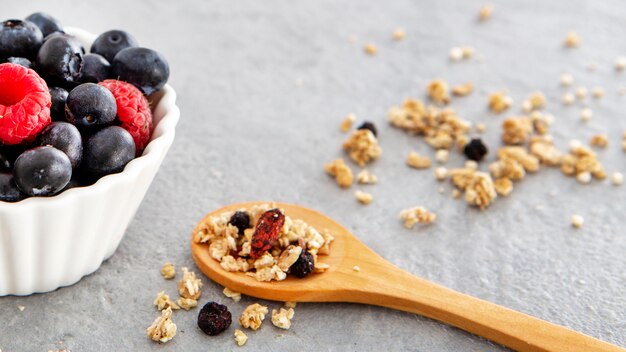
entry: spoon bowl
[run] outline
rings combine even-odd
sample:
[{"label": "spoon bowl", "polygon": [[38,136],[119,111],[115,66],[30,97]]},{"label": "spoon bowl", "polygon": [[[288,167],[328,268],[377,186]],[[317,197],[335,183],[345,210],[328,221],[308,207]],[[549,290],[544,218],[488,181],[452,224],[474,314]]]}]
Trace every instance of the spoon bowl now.
[{"label": "spoon bowl", "polygon": [[[328,217],[316,211],[301,206],[282,203],[274,203],[276,207],[283,209],[285,214],[295,219],[301,219],[320,231],[326,229],[336,238],[331,244],[330,255],[318,255],[319,262],[327,264],[331,267],[324,273],[312,274],[302,279],[289,276],[283,281],[259,282],[255,278],[240,272],[228,272],[221,267],[219,262],[209,255],[208,245],[193,242],[193,236],[209,218],[224,212],[250,208],[267,202],[248,202],[229,205],[210,213],[198,223],[192,234],[191,247],[192,256],[200,270],[211,279],[228,288],[246,295],[268,300],[302,302],[350,302],[377,305],[418,314],[449,324],[516,350],[525,351],[568,351],[572,352],[595,351],[626,351],[619,347],[571,330],[489,302],[454,291],[417,277],[393,265],[370,249],[346,229]],[[361,270],[354,270],[356,265]]]}]

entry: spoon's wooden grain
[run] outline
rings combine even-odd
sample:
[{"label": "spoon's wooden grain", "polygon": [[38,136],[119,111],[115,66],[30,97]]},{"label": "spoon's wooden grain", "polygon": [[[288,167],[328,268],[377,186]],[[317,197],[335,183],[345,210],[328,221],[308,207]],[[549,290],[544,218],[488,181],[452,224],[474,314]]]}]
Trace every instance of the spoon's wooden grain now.
[{"label": "spoon's wooden grain", "polygon": [[[318,256],[319,261],[330,265],[330,270],[321,274],[314,274],[302,279],[291,277],[279,282],[261,282],[242,273],[226,272],[208,253],[208,244],[191,243],[191,249],[194,260],[202,272],[221,285],[250,296],[269,300],[303,302],[352,302],[382,306],[418,314],[446,323],[519,351],[548,351],[555,352],[626,351],[619,347],[571,330],[489,302],[454,291],[414,276],[388,262],[366,246],[347,230],[331,219],[318,212],[296,205],[275,203],[294,219],[300,218],[319,230],[328,229],[335,237],[329,256]],[[265,202],[249,202],[230,205],[210,213],[195,227],[194,234],[206,219],[222,212],[251,207]],[[354,265],[360,267],[359,273],[353,270]]]}]

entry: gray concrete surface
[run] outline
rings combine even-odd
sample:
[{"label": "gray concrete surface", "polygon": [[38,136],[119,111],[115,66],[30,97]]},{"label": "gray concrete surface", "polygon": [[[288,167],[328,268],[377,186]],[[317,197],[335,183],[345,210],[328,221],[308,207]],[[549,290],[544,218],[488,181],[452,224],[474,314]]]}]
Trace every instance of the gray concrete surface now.
[{"label": "gray concrete surface", "polygon": [[[619,1],[496,1],[493,20],[480,26],[475,20],[481,1],[253,1],[86,1],[2,2],[2,17],[23,17],[38,9],[54,14],[66,24],[97,32],[120,27],[132,32],[144,45],[160,50],[170,59],[173,86],[177,89],[182,116],[175,142],[116,254],[97,271],[77,284],[48,294],[0,298],[0,348],[3,352],[36,351],[65,348],[75,351],[183,351],[238,350],[231,337],[237,323],[219,337],[204,336],[195,325],[197,311],[174,313],[179,332],[174,340],[161,346],[146,339],[145,329],[157,315],[151,301],[161,289],[175,295],[175,282],[162,281],[158,268],[166,261],[193,267],[187,241],[196,221],[212,209],[237,201],[268,199],[298,203],[323,211],[349,228],[385,258],[412,273],[460,291],[516,309],[626,347],[626,253],[624,190],[602,181],[583,186],[548,168],[516,185],[514,193],[482,213],[450,198],[450,184],[442,196],[430,171],[415,171],[404,166],[404,157],[410,149],[433,154],[424,142],[391,128],[386,122],[386,110],[407,96],[422,97],[425,84],[434,77],[444,77],[452,83],[473,82],[478,89],[471,97],[454,100],[452,104],[465,119],[488,124],[487,141],[494,149],[499,143],[499,125],[505,115],[495,116],[485,111],[487,92],[507,88],[518,104],[533,90],[542,90],[549,99],[548,110],[557,117],[552,133],[562,149],[572,137],[586,141],[595,133],[607,132],[611,145],[599,154],[609,171],[625,171],[626,156],[619,145],[625,128],[624,99],[616,93],[626,77],[613,71],[613,59],[626,53],[625,26],[626,4]],[[376,307],[347,304],[300,304],[291,331],[279,331],[268,322],[258,331],[249,333],[249,343],[240,350],[329,351],[497,351],[505,349],[454,328],[414,315]],[[380,177],[380,185],[365,187],[375,195],[375,202],[366,208],[355,201],[352,191],[340,190],[322,171],[323,163],[341,155],[338,122],[349,111],[378,124],[384,156],[369,168]],[[576,85],[605,87],[606,99],[588,102],[595,115],[586,126],[578,121],[579,108],[561,106],[560,73],[572,72]],[[401,208],[423,204],[439,213],[435,225],[406,231],[396,217]],[[235,303],[222,296],[221,287],[205,279],[202,301],[215,300],[227,304],[236,316],[255,298]],[[470,44],[484,60],[452,64],[446,59],[449,47]],[[579,50],[562,50],[563,37],[572,28],[583,37]],[[568,218],[577,212],[587,220],[583,229],[572,230]],[[406,28],[407,39],[396,43],[389,38],[396,27]],[[376,57],[364,56],[362,47],[368,41],[380,48]],[[454,153],[448,165],[461,165],[462,157]],[[596,73],[586,70],[590,63],[598,64]]]}]

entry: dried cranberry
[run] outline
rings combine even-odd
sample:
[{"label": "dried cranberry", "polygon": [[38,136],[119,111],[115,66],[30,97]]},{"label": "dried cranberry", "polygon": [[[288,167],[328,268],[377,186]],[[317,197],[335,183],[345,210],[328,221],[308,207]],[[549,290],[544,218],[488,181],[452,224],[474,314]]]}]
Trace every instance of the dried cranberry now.
[{"label": "dried cranberry", "polygon": [[285,216],[280,210],[275,208],[276,209],[271,209],[262,214],[258,221],[253,235],[251,241],[251,245],[250,258],[259,258],[263,253],[271,248],[279,236],[285,221]]},{"label": "dried cranberry", "polygon": [[357,128],[358,130],[362,130],[365,129],[370,130],[375,137],[377,137],[377,129],[373,123],[368,121],[366,121]]},{"label": "dried cranberry", "polygon": [[232,317],[226,306],[215,302],[207,302],[200,311],[198,317],[198,326],[203,332],[211,336],[216,335],[226,330],[232,324]]},{"label": "dried cranberry", "polygon": [[472,139],[464,148],[464,153],[467,158],[475,161],[479,161],[483,159],[483,157],[487,154],[488,150],[486,146],[481,139]]},{"label": "dried cranberry", "polygon": [[231,217],[228,223],[238,228],[238,233],[242,235],[243,235],[245,230],[251,227],[250,222],[250,217],[248,213],[244,211],[236,211]]},{"label": "dried cranberry", "polygon": [[289,272],[299,278],[302,278],[308,275],[313,271],[314,267],[314,260],[313,256],[309,251],[303,250],[298,258],[294,264],[289,268]]}]

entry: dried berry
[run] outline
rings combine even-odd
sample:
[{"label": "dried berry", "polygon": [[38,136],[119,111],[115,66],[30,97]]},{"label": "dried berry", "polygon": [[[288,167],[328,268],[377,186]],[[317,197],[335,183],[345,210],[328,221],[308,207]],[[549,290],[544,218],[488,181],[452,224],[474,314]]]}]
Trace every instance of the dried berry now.
[{"label": "dried berry", "polygon": [[377,137],[377,129],[373,123],[368,121],[366,121],[357,128],[357,130],[361,130],[365,129],[370,130],[375,137]]},{"label": "dried berry", "polygon": [[285,216],[280,210],[275,208],[276,209],[271,209],[262,214],[258,221],[253,235],[251,241],[251,249],[250,254],[251,258],[259,258],[263,253],[271,248],[279,236],[285,221]]},{"label": "dried berry", "polygon": [[237,227],[238,229],[238,234],[243,235],[245,230],[251,227],[250,222],[250,218],[248,213],[244,211],[236,211],[231,217],[228,223],[233,226]]},{"label": "dried berry", "polygon": [[482,160],[484,156],[488,153],[488,149],[481,139],[472,139],[464,148],[464,153],[467,158],[476,161]]},{"label": "dried berry", "polygon": [[232,322],[232,317],[226,306],[215,302],[207,302],[200,311],[198,317],[198,326],[203,332],[211,336],[219,334],[228,328]]},{"label": "dried berry", "polygon": [[308,275],[313,271],[314,267],[314,259],[312,254],[305,250],[301,252],[299,257],[293,265],[289,268],[289,272],[299,278],[302,278]]}]

